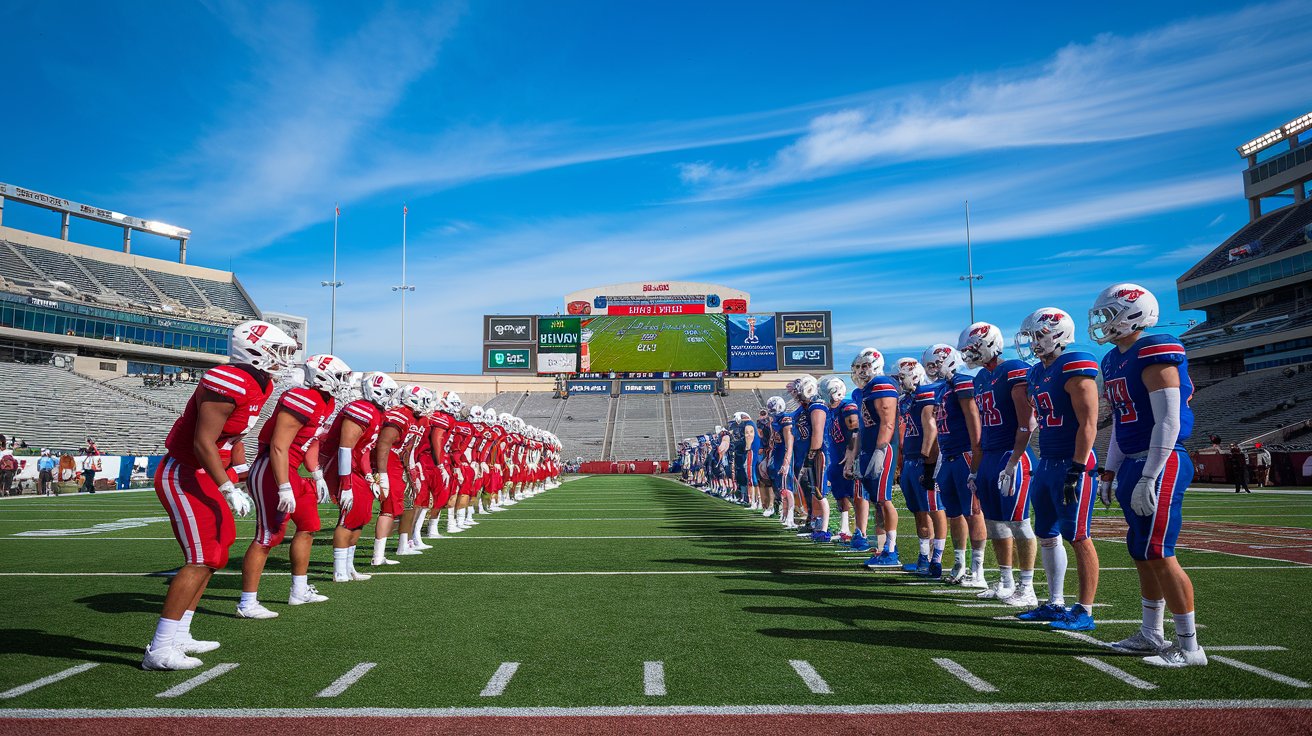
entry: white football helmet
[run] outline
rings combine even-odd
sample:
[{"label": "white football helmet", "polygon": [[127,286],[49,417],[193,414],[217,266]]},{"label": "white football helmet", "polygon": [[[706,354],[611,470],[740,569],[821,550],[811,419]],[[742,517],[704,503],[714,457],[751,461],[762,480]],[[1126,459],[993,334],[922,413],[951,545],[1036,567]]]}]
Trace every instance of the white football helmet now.
[{"label": "white football helmet", "polygon": [[898,382],[904,394],[914,392],[919,386],[927,384],[930,380],[923,366],[913,358],[903,358],[898,361]]},{"label": "white football helmet", "polygon": [[734,412],[733,420],[739,422],[750,421],[751,417],[747,412],[742,411]]},{"label": "white football helmet", "polygon": [[428,397],[432,395],[430,391],[422,386],[414,385],[407,385],[400,391],[400,403],[411,410],[414,415],[421,417],[428,406]]},{"label": "white football helmet", "polygon": [[458,413],[463,404],[461,397],[457,392],[450,390],[442,392],[439,396],[439,408],[446,413],[454,415]]},{"label": "white football helmet", "polygon": [[497,419],[499,424],[504,427],[508,427],[513,426],[513,422],[515,421],[516,417],[507,412],[503,412],[498,415]]},{"label": "white football helmet", "polygon": [[1005,343],[1000,329],[995,325],[985,322],[975,322],[963,331],[959,337],[957,348],[962,358],[968,367],[975,368],[983,367],[1002,355]]},{"label": "white football helmet", "polygon": [[787,404],[785,398],[778,396],[773,396],[767,399],[766,406],[767,411],[771,416],[775,416],[785,412]]},{"label": "white football helmet", "polygon": [[339,399],[347,399],[351,386],[351,370],[344,360],[329,354],[309,356],[302,368],[305,386],[323,391]]},{"label": "white football helmet", "polygon": [[1159,302],[1152,293],[1141,286],[1131,283],[1123,283],[1111,286],[1101,292],[1088,312],[1089,322],[1088,330],[1091,339],[1101,345],[1156,325],[1159,315]]},{"label": "white football helmet", "polygon": [[1017,353],[1021,359],[1032,362],[1037,359],[1056,358],[1074,341],[1075,326],[1071,316],[1059,308],[1040,308],[1025,318],[1015,338],[1015,346]]},{"label": "white football helmet", "polygon": [[813,376],[805,375],[799,378],[793,379],[788,385],[788,390],[799,403],[807,403],[816,400],[819,396],[819,388],[817,380]]},{"label": "white football helmet", "polygon": [[230,363],[239,364],[248,364],[267,373],[281,373],[291,368],[292,358],[298,347],[297,343],[281,329],[270,323],[259,320],[249,320],[234,327],[229,338],[228,355]]},{"label": "white football helmet", "polygon": [[483,423],[485,412],[482,406],[475,405],[469,408],[469,420],[476,423]]},{"label": "white football helmet", "polygon": [[393,408],[399,399],[399,387],[396,381],[386,373],[378,372],[371,372],[364,374],[361,385],[361,390],[363,398],[383,410]]},{"label": "white football helmet", "polygon": [[851,364],[851,376],[854,383],[857,387],[863,387],[871,381],[875,376],[882,375],[884,370],[884,358],[874,347],[866,347],[853,360]]},{"label": "white football helmet", "polygon": [[513,420],[513,426],[515,431],[521,434],[523,434],[527,427],[526,422],[521,418],[515,417]]},{"label": "white football helmet", "polygon": [[847,396],[848,390],[846,385],[839,376],[827,376],[819,382],[818,391],[820,399],[828,404],[840,402]]},{"label": "white football helmet", "polygon": [[961,369],[962,361],[960,353],[953,346],[943,343],[938,343],[926,349],[922,355],[921,363],[928,377],[932,380],[948,379]]}]

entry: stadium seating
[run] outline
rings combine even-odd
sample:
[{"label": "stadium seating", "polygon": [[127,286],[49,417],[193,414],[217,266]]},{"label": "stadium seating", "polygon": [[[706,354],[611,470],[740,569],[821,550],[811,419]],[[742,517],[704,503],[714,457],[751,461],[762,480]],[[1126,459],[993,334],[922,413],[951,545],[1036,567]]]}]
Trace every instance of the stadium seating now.
[{"label": "stadium seating", "polygon": [[753,420],[757,418],[759,410],[764,407],[765,400],[756,390],[729,390],[727,396],[723,398],[726,415],[717,423],[722,423],[738,411],[746,412]]},{"label": "stadium seating", "polygon": [[667,459],[672,452],[664,396],[654,395],[624,394],[619,397],[612,438],[607,459],[630,460],[646,460]]},{"label": "stadium seating", "polygon": [[716,424],[722,424],[723,420],[715,400],[711,394],[676,394],[671,399],[672,425],[676,441],[710,432]]},{"label": "stadium seating", "polygon": [[612,399],[608,396],[587,396],[581,395],[569,398],[561,411],[555,432],[563,447],[562,457],[571,460],[577,457],[588,459],[603,459],[608,420]]},{"label": "stadium seating", "polygon": [[104,381],[106,386],[137,397],[144,401],[162,404],[180,415],[195,389],[196,383],[182,382],[172,385],[162,384],[149,386],[143,376],[125,376]]},{"label": "stadium seating", "polygon": [[1231,261],[1229,254],[1230,249],[1259,242],[1259,251],[1254,257],[1264,257],[1304,244],[1303,228],[1312,221],[1312,201],[1276,210],[1245,226],[1229,238],[1201,263],[1185,276],[1189,279],[1194,279],[1220,271],[1233,265],[1242,265],[1245,260]]},{"label": "stadium seating", "polygon": [[1208,437],[1217,434],[1226,446],[1231,442],[1243,442],[1288,425],[1308,419],[1312,396],[1312,370],[1288,369],[1293,375],[1286,375],[1286,368],[1274,368],[1243,374],[1197,390],[1189,403],[1195,414],[1195,423],[1191,438],[1187,443],[1188,449],[1202,449],[1209,445]]}]

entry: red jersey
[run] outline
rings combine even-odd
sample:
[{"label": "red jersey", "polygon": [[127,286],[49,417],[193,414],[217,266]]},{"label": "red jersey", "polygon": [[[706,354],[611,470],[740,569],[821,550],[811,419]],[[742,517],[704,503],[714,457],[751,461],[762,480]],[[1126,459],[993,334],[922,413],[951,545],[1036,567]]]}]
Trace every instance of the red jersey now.
[{"label": "red jersey", "polygon": [[402,452],[405,440],[411,430],[411,426],[415,419],[411,410],[404,406],[398,406],[387,411],[383,416],[382,428],[392,427],[399,432],[399,437],[390,449],[392,459],[399,463],[402,461]]},{"label": "red jersey", "polygon": [[351,467],[356,474],[365,475],[372,470],[371,463],[372,451],[376,444],[382,424],[382,412],[371,402],[361,399],[352,402],[344,407],[320,442],[319,452],[321,468],[335,457],[340,444],[343,422],[348,419],[363,427],[362,435],[351,450]]},{"label": "red jersey", "polygon": [[508,435],[507,431],[501,426],[492,426],[493,440],[493,451],[499,462],[504,462],[505,458],[506,442]]},{"label": "red jersey", "polygon": [[475,438],[474,450],[473,451],[475,459],[481,462],[486,462],[488,458],[494,437],[492,427],[486,424],[473,426]]},{"label": "red jersey", "polygon": [[[405,444],[414,443],[411,456],[415,462],[423,462],[423,455],[427,453],[428,431],[430,420],[428,416],[421,416],[413,419],[405,437]],[[429,454],[429,464],[431,464],[431,454]]]},{"label": "red jersey", "polygon": [[302,423],[289,448],[289,467],[296,468],[301,464],[314,440],[323,433],[335,407],[335,401],[332,397],[317,389],[300,387],[286,390],[280,398],[272,416],[264,423],[258,438],[259,452],[267,454],[279,413],[289,413]]},{"label": "red jersey", "polygon": [[472,424],[461,419],[453,422],[453,427],[450,434],[451,442],[449,450],[455,457],[456,462],[468,462],[466,451],[472,443],[474,438],[474,428]]},{"label": "red jersey", "polygon": [[224,467],[230,466],[232,447],[257,423],[260,412],[273,390],[273,382],[256,368],[243,364],[216,366],[205,372],[182,414],[175,422],[165,442],[169,456],[188,467],[200,469],[201,464],[194,451],[195,436],[202,388],[233,403],[235,407],[225,422],[216,441]]},{"label": "red jersey", "polygon": [[[427,441],[430,460],[435,454],[439,462],[446,463],[451,462],[450,449],[451,431],[455,423],[454,417],[443,412],[436,412],[429,417],[429,427]],[[436,453],[431,451],[436,449]]]}]

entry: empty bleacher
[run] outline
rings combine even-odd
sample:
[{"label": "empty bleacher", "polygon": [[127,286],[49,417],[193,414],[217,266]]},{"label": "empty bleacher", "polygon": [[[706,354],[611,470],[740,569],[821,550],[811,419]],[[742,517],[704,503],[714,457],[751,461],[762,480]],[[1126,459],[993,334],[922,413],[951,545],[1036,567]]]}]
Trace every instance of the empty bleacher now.
[{"label": "empty bleacher", "polygon": [[635,460],[650,460],[665,459],[669,457],[668,426],[665,408],[665,396],[659,395],[623,394],[619,397],[613,436],[608,459]]},{"label": "empty bleacher", "polygon": [[739,411],[745,412],[753,419],[757,419],[759,410],[764,407],[764,399],[754,390],[729,390],[727,396],[723,397],[723,402],[728,416],[722,418],[721,423]]},{"label": "empty bleacher", "polygon": [[1304,241],[1302,229],[1312,221],[1312,200],[1276,210],[1241,228],[1186,275],[1185,279],[1194,279],[1220,271],[1231,266],[1242,266],[1247,259],[1231,260],[1229,254],[1232,248],[1257,243],[1258,252],[1251,257],[1265,257],[1301,245]]},{"label": "empty bleacher", "polygon": [[162,293],[191,309],[203,310],[211,306],[205,298],[190,280],[186,277],[158,271],[143,271],[142,273],[148,277]]},{"label": "empty bleacher", "polygon": [[608,416],[612,399],[608,396],[573,396],[566,401],[554,432],[561,441],[563,449],[562,457],[572,460],[577,457],[593,460],[602,458],[607,429]]},{"label": "empty bleacher", "polygon": [[710,432],[716,424],[722,424],[724,420],[720,415],[712,394],[677,394],[671,397],[672,425],[676,440],[693,437]]},{"label": "empty bleacher", "polygon": [[124,376],[104,381],[106,385],[119,391],[137,396],[147,401],[163,404],[179,414],[183,411],[195,388],[196,383],[181,382],[171,385],[155,383],[148,384],[143,376]]}]

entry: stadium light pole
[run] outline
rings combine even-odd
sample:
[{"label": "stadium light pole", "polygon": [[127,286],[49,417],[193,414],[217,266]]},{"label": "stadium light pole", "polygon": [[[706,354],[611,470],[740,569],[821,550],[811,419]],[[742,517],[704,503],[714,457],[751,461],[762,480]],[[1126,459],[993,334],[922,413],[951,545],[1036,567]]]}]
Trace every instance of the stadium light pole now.
[{"label": "stadium light pole", "polygon": [[332,276],[332,281],[321,281],[321,286],[332,287],[330,327],[330,353],[335,355],[335,329],[336,295],[337,289],[344,283],[337,279],[337,257],[338,223],[340,215],[340,207],[335,202],[335,211],[333,237]]},{"label": "stadium light pole", "polygon": [[973,283],[977,280],[982,280],[983,275],[975,274],[973,270],[973,261],[971,241],[970,226],[969,204],[967,199],[965,203],[966,235],[966,239],[968,266],[968,274],[959,277],[959,281],[967,281],[969,293],[970,320],[973,325],[975,321],[974,305],[973,296]]},{"label": "stadium light pole", "polygon": [[403,204],[402,253],[402,285],[392,286],[392,291],[401,291],[401,352],[400,373],[406,373],[405,340],[405,327],[406,323],[405,308],[405,296],[407,291],[414,292],[415,286],[407,284],[406,271],[406,223],[408,215],[408,206]]}]

